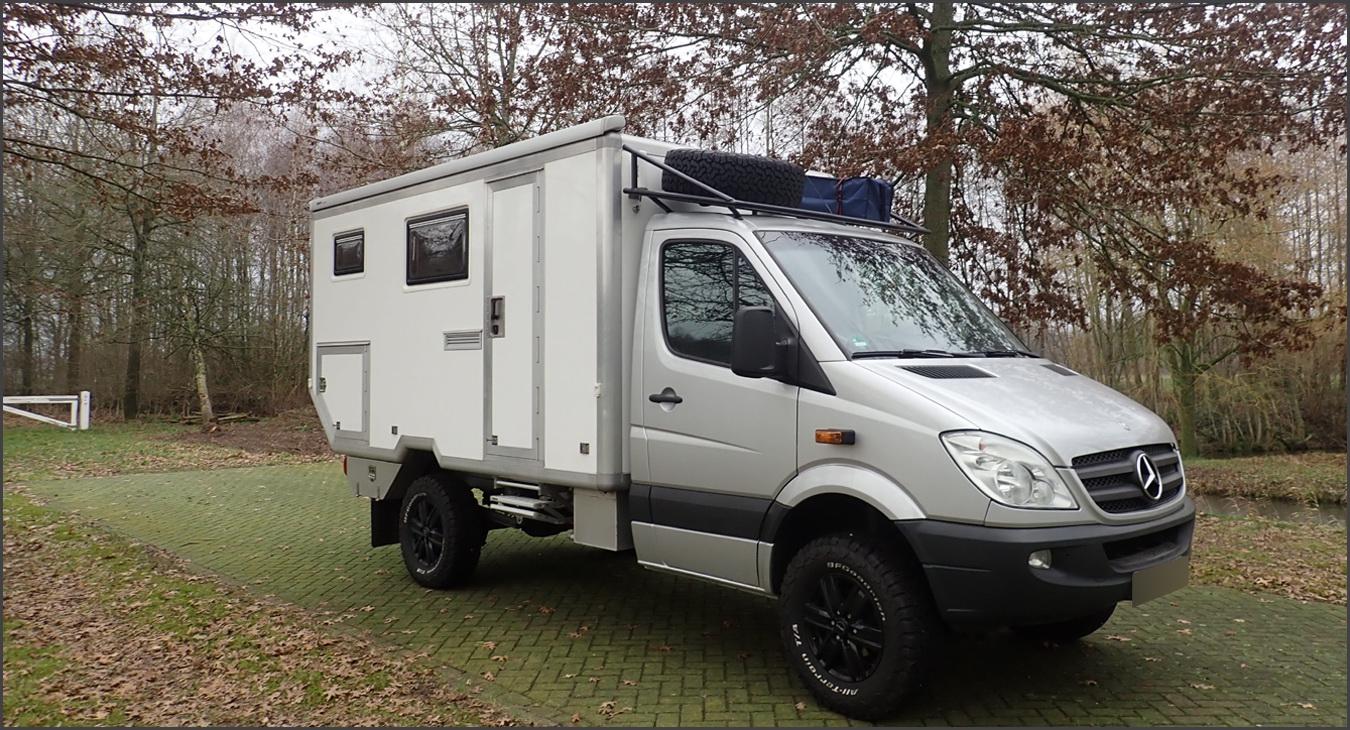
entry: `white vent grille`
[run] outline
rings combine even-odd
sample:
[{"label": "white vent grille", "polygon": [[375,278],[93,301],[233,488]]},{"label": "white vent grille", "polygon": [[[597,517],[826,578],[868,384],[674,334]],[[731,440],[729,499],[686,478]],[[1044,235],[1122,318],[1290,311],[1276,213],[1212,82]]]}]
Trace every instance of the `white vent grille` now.
[{"label": "white vent grille", "polygon": [[482,330],[464,330],[462,331],[449,331],[443,333],[443,342],[444,350],[478,350],[482,348]]}]

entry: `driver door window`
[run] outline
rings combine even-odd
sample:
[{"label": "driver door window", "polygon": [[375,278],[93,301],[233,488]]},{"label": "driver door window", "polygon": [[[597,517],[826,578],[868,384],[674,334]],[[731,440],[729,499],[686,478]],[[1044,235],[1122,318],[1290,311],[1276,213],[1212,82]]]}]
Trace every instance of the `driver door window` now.
[{"label": "driver door window", "polygon": [[668,349],[681,357],[729,367],[731,356],[731,343],[734,315],[738,308],[748,306],[773,306],[773,299],[762,281],[742,254],[729,244],[708,242],[679,242],[666,245],[662,252],[662,282],[663,328]]}]

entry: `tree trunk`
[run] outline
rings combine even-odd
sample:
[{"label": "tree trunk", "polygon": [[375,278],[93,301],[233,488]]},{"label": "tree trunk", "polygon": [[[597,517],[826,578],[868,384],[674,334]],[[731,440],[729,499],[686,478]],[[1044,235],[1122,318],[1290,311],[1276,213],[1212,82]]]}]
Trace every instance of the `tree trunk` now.
[{"label": "tree trunk", "polygon": [[126,375],[123,399],[123,415],[128,420],[136,418],[140,412],[140,395],[142,356],[142,345],[147,336],[146,299],[147,281],[146,263],[149,241],[148,224],[133,215],[133,241],[131,267],[131,306],[129,314],[129,336]]},{"label": "tree trunk", "polygon": [[76,292],[76,296],[72,300],[69,313],[64,380],[63,385],[66,393],[77,393],[80,388],[82,373],[82,335],[85,303],[83,292]]},{"label": "tree trunk", "polygon": [[1196,387],[1197,375],[1192,372],[1174,372],[1175,384],[1179,406],[1179,412],[1178,416],[1180,449],[1184,457],[1194,457],[1199,455],[1195,421],[1196,399]]},{"label": "tree trunk", "polygon": [[206,432],[215,431],[218,426],[210,395],[204,351],[202,346],[199,310],[195,307],[189,292],[185,289],[181,295],[182,315],[185,319],[190,358],[193,369],[195,389],[198,397],[201,414],[201,431]]},{"label": "tree trunk", "polygon": [[35,331],[33,319],[33,308],[31,300],[25,296],[21,324],[22,338],[20,364],[20,395],[33,395],[34,383],[35,357]]},{"label": "tree trunk", "polygon": [[950,159],[942,159],[936,168],[929,170],[925,175],[925,194],[923,210],[923,224],[928,231],[923,240],[925,248],[944,264],[948,262],[949,255],[950,235],[952,163]]},{"label": "tree trunk", "polygon": [[193,365],[195,386],[201,409],[201,429],[205,432],[215,431],[217,427],[217,421],[212,404],[208,383],[206,364],[203,351],[199,343],[195,339],[190,347],[190,353]]},{"label": "tree trunk", "polygon": [[1178,430],[1179,446],[1183,457],[1193,457],[1199,455],[1196,427],[1196,392],[1199,373],[1193,355],[1188,345],[1175,345],[1170,348],[1169,367],[1171,374],[1172,384],[1178,403]]},{"label": "tree trunk", "polygon": [[946,265],[949,256],[952,187],[954,163],[950,141],[946,138],[950,128],[955,89],[950,68],[954,4],[949,2],[933,3],[931,14],[931,32],[921,48],[927,98],[925,129],[927,141],[943,146],[936,162],[925,172],[924,189],[923,224],[929,231],[924,238],[924,244],[928,251]]}]

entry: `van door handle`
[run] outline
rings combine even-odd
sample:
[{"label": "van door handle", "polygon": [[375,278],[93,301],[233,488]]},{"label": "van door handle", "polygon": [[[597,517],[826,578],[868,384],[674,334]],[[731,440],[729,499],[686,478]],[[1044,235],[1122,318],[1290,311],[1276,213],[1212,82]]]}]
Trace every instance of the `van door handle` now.
[{"label": "van door handle", "polygon": [[489,304],[489,336],[494,338],[505,337],[504,326],[504,296],[490,297]]},{"label": "van door handle", "polygon": [[679,404],[683,402],[683,398],[676,393],[672,388],[666,387],[659,393],[650,394],[648,398],[650,402],[661,404],[662,403]]}]

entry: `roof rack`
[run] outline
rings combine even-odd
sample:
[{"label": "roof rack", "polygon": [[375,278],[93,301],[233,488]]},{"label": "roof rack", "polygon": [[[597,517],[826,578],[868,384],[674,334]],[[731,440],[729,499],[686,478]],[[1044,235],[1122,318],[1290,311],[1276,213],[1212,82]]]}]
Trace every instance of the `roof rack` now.
[{"label": "roof rack", "polygon": [[[694,203],[699,205],[725,207],[734,218],[741,218],[744,211],[862,226],[909,234],[927,234],[928,230],[914,221],[892,214],[893,222],[889,222],[755,202],[738,200],[625,144],[621,148],[631,155],[630,171],[632,183],[621,191],[636,201],[646,196],[666,212],[672,212],[672,208],[664,201]],[[702,190],[706,191],[709,195],[696,195],[649,189],[638,185],[638,164],[640,160],[678,177]]]}]

